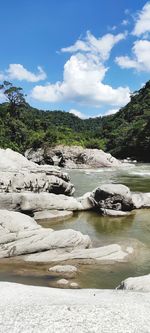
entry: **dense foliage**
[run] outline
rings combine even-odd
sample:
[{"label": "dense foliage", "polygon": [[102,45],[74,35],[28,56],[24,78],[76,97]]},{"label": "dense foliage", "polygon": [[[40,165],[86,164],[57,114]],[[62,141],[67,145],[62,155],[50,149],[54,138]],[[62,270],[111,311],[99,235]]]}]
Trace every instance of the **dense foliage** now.
[{"label": "dense foliage", "polygon": [[21,93],[21,101],[12,106],[9,98],[7,103],[0,104],[0,146],[4,148],[9,147],[20,152],[24,152],[27,148],[32,147],[37,148],[46,145],[66,144],[67,145],[81,145],[90,148],[101,148],[112,153],[115,157],[122,158],[129,157],[143,161],[150,162],[150,81],[139,91],[134,93],[131,97],[131,101],[115,115],[87,119],[83,120],[70,113],[59,111],[44,111],[33,108],[25,102],[24,96],[21,91],[22,89],[11,86],[6,88],[12,88],[8,93],[14,92],[14,88],[16,88],[15,93]]}]

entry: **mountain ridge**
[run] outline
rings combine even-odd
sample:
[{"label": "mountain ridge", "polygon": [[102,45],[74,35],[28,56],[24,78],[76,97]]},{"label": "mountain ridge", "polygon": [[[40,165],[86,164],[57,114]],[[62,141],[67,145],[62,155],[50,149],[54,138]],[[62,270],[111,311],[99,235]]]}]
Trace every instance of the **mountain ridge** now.
[{"label": "mountain ridge", "polygon": [[48,111],[39,110],[32,107],[27,103],[23,106],[18,107],[17,117],[12,116],[9,106],[9,103],[0,104],[0,146],[3,148],[11,148],[20,152],[24,152],[28,147],[38,148],[44,145],[48,145],[51,146],[59,144],[74,145],[80,145],[87,148],[100,148],[113,155],[118,158],[123,158],[130,157],[139,161],[150,162],[150,90],[150,80],[145,85],[145,86],[131,96],[131,101],[124,107],[119,110],[116,114],[100,117],[81,119],[70,113],[60,110]]}]

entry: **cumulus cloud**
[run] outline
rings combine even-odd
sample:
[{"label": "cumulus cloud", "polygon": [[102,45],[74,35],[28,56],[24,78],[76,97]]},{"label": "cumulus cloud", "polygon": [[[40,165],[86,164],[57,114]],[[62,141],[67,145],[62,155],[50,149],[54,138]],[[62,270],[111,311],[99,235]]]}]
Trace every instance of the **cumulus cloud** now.
[{"label": "cumulus cloud", "polygon": [[40,66],[38,66],[38,70],[37,73],[33,73],[27,70],[23,65],[19,64],[10,64],[8,68],[8,69],[3,72],[0,73],[0,80],[17,80],[22,81],[24,80],[30,82],[37,82],[43,80],[45,80],[47,76],[46,75],[46,74]]},{"label": "cumulus cloud", "polygon": [[88,31],[86,35],[86,36],[85,40],[77,40],[74,45],[64,48],[61,49],[62,52],[68,52],[72,53],[79,52],[91,52],[89,53],[98,56],[98,59],[102,61],[109,59],[110,53],[115,44],[124,39],[125,39],[126,35],[126,33],[122,33],[115,35],[111,34],[107,34],[101,37],[102,38],[97,38]]},{"label": "cumulus cloud", "polygon": [[46,79],[46,74],[40,66],[38,66],[38,72],[36,74],[29,71],[22,65],[20,64],[10,64],[8,69],[7,70],[8,77],[11,79],[19,80],[20,81],[25,80],[29,82],[38,82],[38,81]]},{"label": "cumulus cloud", "polygon": [[116,63],[122,68],[133,68],[139,71],[141,71],[150,72],[150,63],[149,59],[150,51],[150,41],[146,40],[137,40],[136,42],[135,40],[132,50],[132,57],[126,56],[124,56],[116,57]]},{"label": "cumulus cloud", "polygon": [[70,109],[69,113],[73,114],[79,118],[84,119],[88,118],[86,115],[75,109]]},{"label": "cumulus cloud", "polygon": [[136,36],[141,36],[142,34],[149,33],[150,31],[150,1],[148,1],[144,6],[140,12],[138,13],[135,25],[132,33]]},{"label": "cumulus cloud", "polygon": [[62,82],[59,81],[53,84],[50,83],[44,86],[42,85],[38,85],[33,88],[31,95],[34,99],[41,101],[49,102],[72,101],[84,104],[89,104],[93,106],[98,107],[103,104],[107,104],[119,106],[123,105],[129,101],[129,87],[119,87],[115,89],[112,87],[103,83],[103,80],[108,69],[105,65],[105,61],[109,58],[111,50],[116,43],[125,38],[125,34],[119,34],[115,36],[112,34],[107,34],[97,40],[89,31],[86,36],[85,40],[77,40],[74,45],[60,50],[63,52],[73,53],[64,65],[63,80]]},{"label": "cumulus cloud", "polygon": [[5,79],[5,75],[4,74],[0,72],[0,81],[6,80]]}]

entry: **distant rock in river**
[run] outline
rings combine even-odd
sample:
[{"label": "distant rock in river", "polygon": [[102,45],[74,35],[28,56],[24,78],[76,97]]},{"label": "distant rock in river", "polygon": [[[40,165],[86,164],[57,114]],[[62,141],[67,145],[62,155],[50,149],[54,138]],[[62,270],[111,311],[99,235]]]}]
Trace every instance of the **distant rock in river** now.
[{"label": "distant rock in river", "polygon": [[30,161],[22,155],[10,149],[0,149],[0,193],[17,193],[30,191],[36,193],[45,192],[59,194],[72,195],[74,192],[74,186],[70,182],[70,178],[67,174],[63,172],[57,167],[46,165],[40,166]]},{"label": "distant rock in river", "polygon": [[96,149],[84,149],[83,147],[79,146],[65,146],[61,145],[59,146],[42,149],[42,148],[35,150],[32,148],[27,150],[25,154],[26,157],[30,160],[39,164],[47,164],[45,163],[57,165],[61,167],[64,167],[72,169],[77,168],[89,168],[112,167],[117,167],[121,165],[121,162],[108,153],[106,153],[102,150]]}]

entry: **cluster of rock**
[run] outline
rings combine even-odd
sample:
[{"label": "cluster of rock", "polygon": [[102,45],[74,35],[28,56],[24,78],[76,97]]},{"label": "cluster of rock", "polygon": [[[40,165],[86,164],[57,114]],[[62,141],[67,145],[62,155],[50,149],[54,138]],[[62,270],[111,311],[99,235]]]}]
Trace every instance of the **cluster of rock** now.
[{"label": "cluster of rock", "polygon": [[64,146],[60,145],[60,146],[45,148],[41,148],[34,150],[33,148],[29,149],[25,152],[25,156],[30,160],[36,163],[41,164],[47,164],[56,165],[67,168],[71,169],[78,168],[88,168],[111,167],[117,167],[121,165],[121,162],[119,161],[110,154],[98,149],[85,149],[79,146]]},{"label": "cluster of rock", "polygon": [[[92,192],[87,193],[80,198],[70,197],[74,190],[74,186],[70,183],[70,179],[67,174],[60,171],[56,166],[38,165],[31,161],[29,161],[23,156],[9,149],[4,150],[0,148],[0,233],[0,258],[4,258],[20,256],[24,261],[41,262],[60,262],[68,260],[82,260],[82,262],[109,262],[113,263],[119,261],[123,262],[132,259],[136,252],[136,244],[123,244],[125,245],[114,244],[93,248],[89,236],[77,231],[69,229],[55,231],[49,228],[44,228],[37,224],[35,220],[48,219],[54,220],[71,216],[73,211],[90,210],[96,210],[99,214],[108,215],[124,215],[129,213],[135,208],[150,207],[150,193],[140,194],[132,194],[127,186],[116,184],[106,184],[101,186]],[[22,214],[22,212],[34,216],[34,219],[29,216]]]},{"label": "cluster of rock", "polygon": [[130,246],[126,245],[122,246],[114,244],[97,248],[91,248],[92,244],[88,235],[83,235],[81,232],[70,229],[54,231],[53,229],[48,228],[44,228],[37,224],[35,220],[29,216],[21,213],[5,210],[0,210],[0,258],[6,258],[20,256],[22,255],[22,259],[26,261],[47,262],[53,262],[71,260],[76,259],[105,261],[112,262],[129,260],[132,256],[135,250]]},{"label": "cluster of rock", "polygon": [[44,166],[40,166],[28,160],[22,155],[9,149],[3,150],[5,149],[0,149],[0,193],[20,193],[29,191],[35,193],[39,193],[43,192],[59,194],[72,195],[74,192],[74,186],[70,182],[70,177],[65,173],[60,171],[60,169],[58,168],[46,165]]}]

